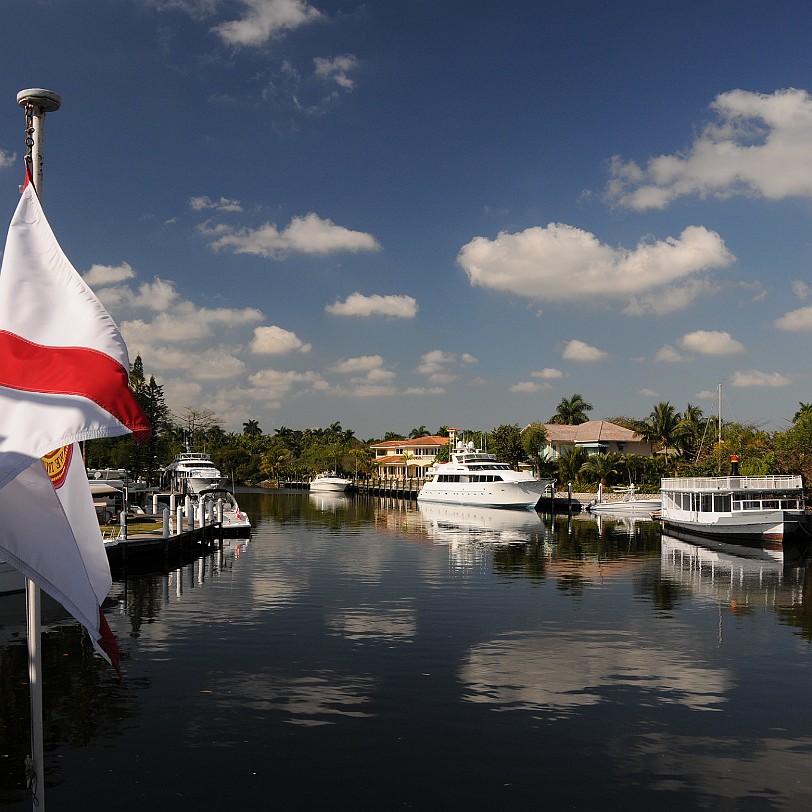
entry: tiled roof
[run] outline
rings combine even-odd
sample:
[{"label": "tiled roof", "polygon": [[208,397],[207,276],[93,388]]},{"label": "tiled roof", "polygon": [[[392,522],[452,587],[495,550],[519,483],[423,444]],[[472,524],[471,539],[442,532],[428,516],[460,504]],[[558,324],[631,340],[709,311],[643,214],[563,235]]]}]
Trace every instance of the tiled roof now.
[{"label": "tiled roof", "polygon": [[442,447],[447,446],[449,442],[449,437],[430,435],[412,439],[392,440],[375,443],[370,445],[370,449],[403,448],[410,448],[428,446],[433,446]]},{"label": "tiled roof", "polygon": [[576,425],[544,424],[548,442],[571,442],[575,443],[606,442],[644,442],[640,434],[608,421],[601,420],[599,421],[590,421]]}]

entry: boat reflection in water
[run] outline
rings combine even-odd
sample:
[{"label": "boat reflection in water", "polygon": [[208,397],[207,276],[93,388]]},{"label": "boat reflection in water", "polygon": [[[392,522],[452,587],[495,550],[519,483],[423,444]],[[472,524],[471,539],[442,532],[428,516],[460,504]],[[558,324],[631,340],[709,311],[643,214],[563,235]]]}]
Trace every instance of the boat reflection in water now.
[{"label": "boat reflection in water", "polygon": [[526,545],[532,542],[543,540],[547,531],[541,517],[534,511],[515,511],[495,508],[419,502],[418,509],[422,520],[425,537],[437,545],[448,545],[452,566],[456,569],[466,569],[487,564],[489,552],[494,548],[512,545]]},{"label": "boat reflection in water", "polygon": [[804,572],[802,568],[785,567],[781,560],[753,554],[753,550],[732,545],[716,544],[712,549],[703,542],[693,543],[663,533],[661,541],[661,563],[663,576],[688,588],[694,595],[730,605],[734,608],[758,606],[781,607],[799,606],[803,603]]},{"label": "boat reflection in water", "polygon": [[429,536],[433,541],[442,543],[459,542],[495,544],[524,544],[536,539],[544,530],[544,525],[539,515],[534,511],[511,511],[499,508],[468,506],[440,503],[430,503],[420,502],[418,508]]},{"label": "boat reflection in water", "polygon": [[318,491],[309,493],[309,502],[311,506],[320,511],[331,512],[335,512],[348,506],[350,501],[349,497],[342,492],[334,491]]}]

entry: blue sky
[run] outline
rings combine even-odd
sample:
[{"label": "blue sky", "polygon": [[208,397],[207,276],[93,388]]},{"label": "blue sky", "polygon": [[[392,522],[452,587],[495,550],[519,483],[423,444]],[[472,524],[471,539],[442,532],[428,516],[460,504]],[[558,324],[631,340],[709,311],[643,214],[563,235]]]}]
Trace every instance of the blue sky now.
[{"label": "blue sky", "polygon": [[784,429],[800,403],[812,400],[809,353],[812,330],[812,48],[812,6],[806,2],[595,2],[234,0],[28,0],[4,3],[0,61],[0,209],[10,221],[23,171],[24,120],[15,95],[24,88],[45,87],[62,95],[62,109],[46,117],[44,206],[62,247],[117,320],[131,350],[163,386],[172,410],[211,409],[231,431],[256,418],[264,431],[339,423],[364,438],[446,424],[476,428],[549,419],[560,399],[578,391],[594,405],[593,417],[646,416],[661,399],[714,412],[716,386],[724,382],[724,417]]}]

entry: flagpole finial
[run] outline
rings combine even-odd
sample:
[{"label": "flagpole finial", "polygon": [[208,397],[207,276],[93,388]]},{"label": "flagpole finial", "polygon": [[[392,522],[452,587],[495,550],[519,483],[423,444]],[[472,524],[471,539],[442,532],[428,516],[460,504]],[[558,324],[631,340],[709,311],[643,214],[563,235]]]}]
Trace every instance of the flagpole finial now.
[{"label": "flagpole finial", "polygon": [[45,113],[57,111],[61,105],[61,97],[56,93],[52,91],[40,88],[32,88],[21,90],[17,95],[17,101],[19,105],[23,107],[29,104],[40,109],[41,112]]}]

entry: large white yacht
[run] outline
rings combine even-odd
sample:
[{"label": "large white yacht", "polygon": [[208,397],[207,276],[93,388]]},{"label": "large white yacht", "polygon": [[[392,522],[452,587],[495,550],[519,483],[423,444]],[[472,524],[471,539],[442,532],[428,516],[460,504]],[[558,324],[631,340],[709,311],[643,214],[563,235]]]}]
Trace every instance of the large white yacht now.
[{"label": "large white yacht", "polygon": [[209,454],[192,452],[187,445],[187,451],[176,455],[172,462],[166,466],[163,472],[163,479],[164,485],[177,492],[183,494],[196,495],[205,490],[218,489],[226,485],[226,479],[215,466]]},{"label": "large white yacht", "polygon": [[555,483],[553,479],[537,479],[527,472],[514,471],[507,463],[498,462],[494,455],[475,447],[474,443],[457,440],[456,432],[452,430],[449,436],[451,462],[445,463],[434,463],[426,472],[427,480],[420,490],[417,498],[419,502],[436,502],[504,508],[534,508],[546,490]]}]

